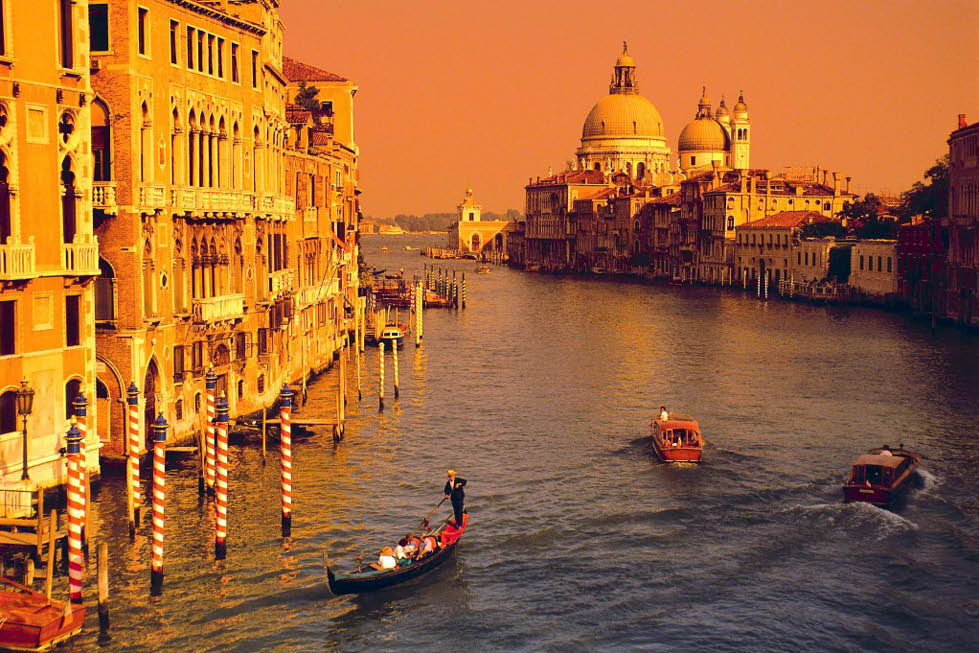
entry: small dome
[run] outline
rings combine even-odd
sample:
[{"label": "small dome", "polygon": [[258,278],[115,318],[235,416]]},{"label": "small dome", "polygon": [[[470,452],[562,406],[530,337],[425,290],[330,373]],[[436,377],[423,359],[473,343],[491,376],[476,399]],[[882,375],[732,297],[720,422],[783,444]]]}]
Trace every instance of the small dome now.
[{"label": "small dome", "polygon": [[730,115],[728,109],[727,110],[723,97],[715,113],[715,118],[719,118],[726,117]]},{"label": "small dome", "polygon": [[627,53],[621,53],[617,58],[615,64],[616,67],[635,67],[636,64],[633,58]]},{"label": "small dome", "polygon": [[738,101],[733,108],[734,113],[736,118],[747,118],[748,109],[744,101],[743,92],[740,92]]},{"label": "small dome", "polygon": [[613,137],[664,138],[661,115],[651,101],[638,94],[612,94],[604,97],[595,104],[585,120],[582,131],[582,139]]},{"label": "small dome", "polygon": [[697,118],[686,125],[679,136],[678,147],[678,152],[695,151],[725,151],[729,149],[729,141],[727,133],[718,121],[708,118]]}]

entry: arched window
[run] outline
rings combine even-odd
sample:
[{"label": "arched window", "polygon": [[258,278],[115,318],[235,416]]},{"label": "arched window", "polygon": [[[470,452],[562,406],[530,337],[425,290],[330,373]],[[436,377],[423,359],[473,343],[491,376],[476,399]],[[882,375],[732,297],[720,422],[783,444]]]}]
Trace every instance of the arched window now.
[{"label": "arched window", "polygon": [[115,281],[112,267],[104,258],[100,257],[99,262],[100,275],[95,281],[95,317],[96,321],[108,321],[114,319],[114,285]]},{"label": "arched window", "polygon": [[734,223],[735,221],[734,216],[728,216],[727,221],[727,230],[733,230],[734,228]]},{"label": "arched window", "polygon": [[188,117],[187,140],[187,168],[186,183],[190,186],[195,186],[195,175],[196,166],[195,156],[196,134],[197,125],[194,111],[192,109]]},{"label": "arched window", "polygon": [[6,165],[6,155],[0,150],[0,245],[6,244],[8,239],[11,235],[11,215],[10,192],[8,183],[9,177],[9,171]]},{"label": "arched window", "polygon": [[181,140],[180,137],[181,130],[178,110],[174,108],[171,115],[171,136],[170,159],[170,183],[174,185],[178,184],[177,180],[181,178],[178,172],[178,163],[180,160],[178,153]]},{"label": "arched window", "polygon": [[645,176],[646,168],[644,162],[639,162],[636,167],[636,179],[642,180]]},{"label": "arched window", "polygon": [[151,172],[152,136],[150,132],[150,116],[147,104],[143,102],[141,109],[140,137],[139,158],[139,181],[145,182],[150,180]]},{"label": "arched window", "polygon": [[221,117],[218,124],[217,145],[217,170],[215,176],[216,186],[221,187],[225,187],[224,177],[227,166],[228,153],[227,149],[229,145],[227,131],[225,121],[223,117]]},{"label": "arched window", "polygon": [[81,389],[81,381],[77,379],[72,379],[66,383],[65,388],[66,414],[66,419],[70,419],[74,414],[74,408],[73,404]]},{"label": "arched window", "polygon": [[111,146],[109,113],[106,105],[101,99],[95,99],[92,104],[91,119],[92,126],[91,130],[92,148],[94,163],[94,181],[110,181],[112,177],[111,172]]},{"label": "arched window", "polygon": [[62,204],[63,242],[69,244],[73,243],[77,228],[75,196],[75,175],[70,157],[66,156],[62,162],[62,170],[61,177],[63,186]]},{"label": "arched window", "polygon": [[15,391],[11,390],[0,394],[0,434],[15,432],[17,428],[16,395]]},{"label": "arched window", "polygon": [[143,280],[143,297],[144,317],[151,317],[155,315],[154,304],[155,306],[154,295],[155,291],[154,276],[154,265],[152,247],[150,239],[146,239],[144,246],[143,266],[142,270]]}]

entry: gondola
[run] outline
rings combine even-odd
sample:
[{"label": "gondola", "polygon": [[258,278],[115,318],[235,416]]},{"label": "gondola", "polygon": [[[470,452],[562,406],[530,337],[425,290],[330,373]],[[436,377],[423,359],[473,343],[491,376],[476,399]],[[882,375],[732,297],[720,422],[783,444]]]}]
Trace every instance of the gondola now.
[{"label": "gondola", "polygon": [[458,528],[448,520],[432,533],[438,536],[441,545],[438,550],[416,560],[408,565],[382,570],[368,569],[347,574],[336,574],[327,562],[327,574],[329,586],[333,594],[338,595],[368,592],[395,585],[421,575],[433,569],[450,557],[468,524],[468,513],[464,513],[462,528]]}]

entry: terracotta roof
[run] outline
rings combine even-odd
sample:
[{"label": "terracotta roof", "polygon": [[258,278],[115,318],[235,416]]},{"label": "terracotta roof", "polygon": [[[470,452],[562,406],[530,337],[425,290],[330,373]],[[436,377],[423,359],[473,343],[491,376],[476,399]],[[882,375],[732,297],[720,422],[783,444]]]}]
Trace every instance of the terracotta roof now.
[{"label": "terracotta roof", "polygon": [[324,131],[314,131],[311,136],[311,144],[319,146],[322,145],[328,145],[333,141],[333,137],[331,133]]},{"label": "terracotta roof", "polygon": [[806,223],[829,221],[829,219],[819,213],[810,211],[784,211],[754,221],[741,226],[740,228],[761,228],[784,227],[798,227]]},{"label": "terracotta roof", "polygon": [[650,201],[651,204],[676,206],[682,203],[681,193],[673,193],[664,197],[652,198]]},{"label": "terracotta roof", "polygon": [[572,171],[561,173],[544,178],[540,178],[538,181],[529,183],[528,186],[571,184],[600,184],[605,183],[605,177],[602,172],[593,170],[586,170],[582,171]]},{"label": "terracotta roof", "polygon": [[609,188],[601,188],[592,190],[580,191],[579,194],[578,200],[591,200],[602,199],[614,196],[616,192],[615,189]]},{"label": "terracotta roof", "polygon": [[311,111],[295,107],[297,108],[288,107],[286,110],[286,120],[291,124],[305,124],[311,121],[312,115]]},{"label": "terracotta roof", "polygon": [[283,56],[283,75],[291,82],[295,82],[304,81],[308,82],[327,81],[350,81],[345,78],[335,74],[307,64],[291,58]]}]

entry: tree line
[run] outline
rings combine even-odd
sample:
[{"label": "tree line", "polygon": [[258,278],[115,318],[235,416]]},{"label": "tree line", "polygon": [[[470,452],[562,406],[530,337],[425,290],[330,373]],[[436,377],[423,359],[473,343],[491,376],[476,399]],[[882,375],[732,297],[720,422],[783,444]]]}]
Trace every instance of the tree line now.
[{"label": "tree line", "polygon": [[[366,217],[365,219],[374,221],[383,224],[396,224],[406,231],[411,232],[438,231],[445,231],[458,220],[458,215],[454,213],[428,213],[420,216],[412,214],[399,214],[387,217]],[[489,211],[481,212],[481,220],[490,221],[502,220],[509,221],[520,217],[520,212],[515,209],[509,209],[502,214]]]}]

